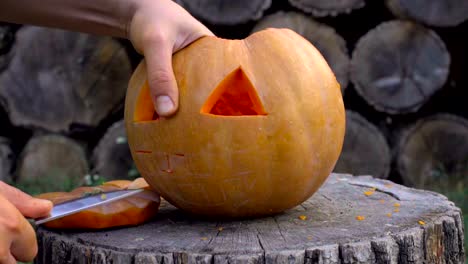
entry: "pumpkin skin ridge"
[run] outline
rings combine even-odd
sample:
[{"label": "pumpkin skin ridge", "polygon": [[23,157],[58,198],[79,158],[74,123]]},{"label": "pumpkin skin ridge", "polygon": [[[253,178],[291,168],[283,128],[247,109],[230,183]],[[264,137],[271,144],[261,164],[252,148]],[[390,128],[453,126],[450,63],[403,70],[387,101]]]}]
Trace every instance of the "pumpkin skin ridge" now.
[{"label": "pumpkin skin ridge", "polygon": [[[328,117],[323,120],[325,121],[324,130],[322,130],[322,134],[323,140],[320,140],[321,146],[318,148],[324,148],[323,145],[333,145],[328,139],[330,134],[330,128],[332,121]],[[330,93],[324,93],[324,89],[317,89],[320,96],[322,104],[322,109],[326,109],[330,105],[329,102],[332,99]],[[323,76],[329,74],[333,75],[335,81],[332,83],[327,82],[326,85],[329,86],[336,86],[338,83],[337,89],[341,95],[341,90],[339,84],[336,79],[331,69],[332,68],[319,68],[318,71],[325,71],[319,75]],[[305,195],[304,200],[305,200],[318,190],[325,181],[328,175],[322,175],[324,176],[316,181],[321,182],[314,188],[310,188],[310,192]],[[340,101],[339,105],[343,105],[340,109],[343,117],[340,121],[344,124],[345,120],[344,117],[344,104],[341,96],[336,95],[333,97]],[[314,61],[320,60],[319,59],[323,60],[323,63],[327,63],[323,56],[317,51],[317,53],[309,55],[317,57]],[[335,165],[338,158],[336,158],[325,170],[332,172]],[[340,147],[339,148],[336,153],[341,153],[342,146],[343,140],[335,145]],[[291,34],[291,31],[285,33],[294,37],[298,37],[303,38],[301,35]],[[344,126],[340,134],[344,134]],[[306,118],[306,116],[301,116],[302,120]],[[328,88],[333,90],[333,87]],[[315,47],[312,48],[316,49]]]},{"label": "pumpkin skin ridge", "polygon": [[[293,33],[291,37],[294,38],[301,38],[305,40],[302,36],[296,34],[292,31],[290,30],[286,30],[284,31],[286,34]],[[312,55],[314,56],[318,59],[322,60],[323,63],[326,63],[325,59],[318,52],[319,51],[314,48],[317,52]],[[316,188],[314,188],[304,195],[304,198],[300,199],[301,200],[305,200],[309,197],[311,193],[315,192],[321,184]],[[302,119],[302,120],[306,117],[302,115],[300,115],[299,111],[295,113],[299,115],[294,119]],[[322,102],[322,109],[325,109],[326,105]],[[323,184],[323,179],[317,180]],[[332,74],[331,70],[329,70],[327,74]],[[305,136],[307,139],[306,135],[303,135],[303,140]],[[322,141],[318,141],[323,144],[323,139]],[[319,92],[322,92],[321,88],[320,90],[319,88]],[[325,119],[326,121],[330,121],[329,119]],[[341,100],[341,97],[337,99]],[[326,131],[322,131],[322,135],[324,132]],[[333,165],[329,166],[333,168]],[[325,101],[323,99],[322,97],[322,101]],[[336,78],[333,79],[336,81]],[[331,169],[328,170],[331,172]],[[320,69],[318,70],[322,70],[324,69]],[[246,42],[248,41],[247,39]],[[300,122],[303,123],[305,122]]]},{"label": "pumpkin skin ridge", "polygon": [[[334,146],[327,151],[323,152],[327,144],[340,144],[340,131],[327,135],[338,126],[343,126],[338,116],[326,117],[329,111],[327,108],[342,104],[341,94],[339,99],[334,98],[339,90],[338,84],[327,64],[323,62],[323,58],[313,46],[307,46],[308,52],[322,58],[308,66],[307,70],[320,77],[326,84],[309,84],[315,91],[313,99],[316,108],[321,110],[316,114],[322,117],[324,126],[314,128],[318,121],[310,120],[303,115],[304,111],[295,108],[294,118],[301,126],[294,125],[289,129],[286,122],[280,126],[267,123],[271,117],[277,118],[275,108],[267,97],[271,95],[271,91],[263,91],[262,87],[257,84],[263,82],[254,69],[257,65],[254,59],[258,60],[259,55],[254,56],[255,44],[251,45],[250,41],[256,41],[255,38],[263,38],[266,34],[268,39],[276,38],[280,44],[285,36],[293,41],[297,42],[299,37],[285,32],[290,30],[271,29],[253,34],[245,39],[220,45],[220,49],[209,54],[204,54],[209,48],[220,44],[219,39],[215,42],[209,43],[211,37],[205,37],[195,42],[174,55],[173,64],[180,92],[180,108],[174,117],[163,120],[159,120],[157,124],[151,122],[138,124],[127,118],[134,110],[136,106],[133,98],[138,95],[145,78],[144,60],[138,67],[129,85],[126,107],[126,127],[129,132],[129,144],[136,149],[150,149],[154,152],[178,152],[183,153],[187,156],[196,155],[205,157],[196,157],[198,166],[214,166],[207,171],[211,171],[212,181],[209,185],[207,179],[196,179],[191,176],[196,171],[193,167],[187,166],[185,180],[177,179],[183,176],[173,174],[161,176],[158,168],[157,157],[161,153],[144,154],[132,152],[137,167],[150,185],[172,204],[189,212],[197,214],[236,217],[262,215],[266,215],[283,211],[288,208],[305,200],[321,186],[335,164],[341,149]],[[256,156],[262,156],[265,160],[260,161],[264,172],[261,176],[258,171],[254,176],[262,179],[253,182],[254,186],[262,185],[262,189],[255,192],[242,190],[234,191],[243,184],[233,182],[234,187],[222,187],[236,195],[257,195],[263,197],[247,207],[226,209],[214,202],[212,206],[191,201],[186,193],[189,189],[198,193],[194,198],[204,200],[203,195],[212,195],[212,193],[204,194],[202,189],[197,189],[204,184],[215,191],[217,199],[226,199],[217,187],[229,178],[223,174],[231,167],[236,166],[230,154],[223,154],[217,159],[212,157],[222,152],[224,146],[233,146],[240,142],[251,142],[250,145],[258,145],[257,138],[262,140],[263,146],[277,153],[270,154],[265,151],[259,151],[260,146],[249,147],[252,154],[250,159],[238,164],[254,164],[259,160]],[[209,95],[225,77],[230,72],[241,65],[256,91],[268,116],[221,116],[201,115],[199,110]],[[306,176],[305,172],[299,173],[305,176],[290,175],[276,171],[283,155],[289,155],[288,159],[292,161],[291,166],[295,164],[301,164],[310,175]],[[189,132],[185,134],[193,140],[191,144],[204,146],[197,150],[192,145],[185,149],[183,144],[188,144],[188,139],[183,139],[183,133],[176,130],[177,124],[175,120],[188,113],[189,109],[194,109],[200,116],[187,115],[195,118],[179,121],[185,125],[178,127]],[[313,161],[295,161],[294,152],[307,154],[306,149],[311,150],[315,148],[322,154],[317,160]],[[195,90],[200,88],[191,86],[191,82],[208,86],[200,97],[198,103],[187,103],[186,98],[190,96],[190,90]],[[206,64],[202,63],[203,67],[213,69],[211,74],[218,77],[211,77],[202,72],[194,80],[195,67],[201,63],[189,58],[200,58],[207,55]],[[281,182],[295,177],[316,178],[308,181],[314,188],[307,188],[301,187],[302,183],[289,183],[283,189]],[[280,201],[282,195],[279,191],[282,187],[285,195],[289,196],[289,192],[295,192],[289,186],[299,186],[300,192],[295,199],[288,201],[289,205]],[[308,147],[301,150],[295,150],[289,154],[281,154],[282,150],[288,150],[294,141],[305,142]],[[237,126],[244,126],[244,130],[248,130],[246,136],[255,138],[252,142],[242,139],[239,131],[231,131]],[[212,135],[209,141],[196,133],[205,133],[208,127],[222,135]],[[271,199],[276,200],[277,207],[258,209],[256,207],[266,207]],[[300,128],[304,131],[301,136],[294,135],[294,127]],[[281,129],[285,129],[289,135],[279,135],[275,137],[275,133],[281,133]],[[304,86],[308,79],[301,76],[300,85]],[[209,160],[220,160],[223,164],[210,164]],[[270,132],[252,132],[259,127]],[[171,135],[170,142],[165,142],[164,134]],[[199,50],[201,55],[186,55]],[[243,50],[237,53],[228,54],[230,50]],[[293,175],[302,169],[292,168]],[[317,96],[323,89],[326,96]],[[275,185],[271,178],[280,178]],[[322,142],[312,138],[316,136],[322,138]],[[150,180],[154,178],[162,177],[162,181]],[[293,60],[302,61],[295,54]],[[331,106],[325,107],[326,102],[332,102]],[[211,67],[214,65],[222,65],[222,68]],[[339,109],[331,115],[339,115]],[[191,72],[182,72],[189,67]],[[264,70],[260,75],[268,76]],[[216,57],[225,59],[217,62]],[[328,91],[332,89],[336,89],[332,94]],[[154,133],[158,129],[162,129],[159,133]],[[134,139],[131,134],[138,135]],[[270,186],[276,186],[272,191]],[[171,192],[176,194],[171,198]],[[233,59],[234,54],[239,58]],[[327,162],[319,161],[324,158]],[[227,62],[231,55],[231,62]],[[194,98],[191,102],[198,102]],[[316,165],[309,165],[315,161]],[[283,73],[282,80],[286,79]],[[311,107],[301,106],[305,109]],[[239,162],[245,158],[240,157]],[[273,150],[273,144],[277,145]],[[169,132],[174,129],[174,133]]]}]

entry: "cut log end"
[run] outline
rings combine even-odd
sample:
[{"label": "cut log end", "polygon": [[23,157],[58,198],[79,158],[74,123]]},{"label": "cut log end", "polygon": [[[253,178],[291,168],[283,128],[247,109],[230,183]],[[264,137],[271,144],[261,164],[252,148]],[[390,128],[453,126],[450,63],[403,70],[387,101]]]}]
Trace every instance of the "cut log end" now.
[{"label": "cut log end", "polygon": [[201,0],[177,0],[175,1],[189,11],[194,16],[211,24],[222,25],[233,25],[246,23],[253,20],[254,21],[260,19],[263,15],[264,11],[268,9],[271,5],[272,0],[240,0],[236,1],[224,0],[211,1]]},{"label": "cut log end", "polygon": [[351,63],[351,79],[358,93],[371,105],[377,110],[393,114],[399,114],[417,111],[432,95],[444,85],[448,77],[450,62],[450,56],[442,40],[431,30],[407,21],[392,21],[383,23],[369,32],[359,40],[353,53]]},{"label": "cut log end", "polygon": [[343,149],[334,171],[341,173],[350,173],[356,175],[373,175],[378,178],[387,178],[390,171],[391,158],[390,151],[387,141],[378,128],[357,113],[347,110],[346,115],[346,131]]},{"label": "cut log end", "polygon": [[311,14],[316,17],[333,16],[337,16],[338,14],[349,13],[353,10],[361,8],[365,6],[365,0],[289,0],[290,4],[295,7],[307,13]]},{"label": "cut log end", "polygon": [[7,138],[0,137],[0,181],[10,181],[11,179],[11,171],[13,164],[13,153],[10,146],[10,142]]},{"label": "cut log end", "polygon": [[9,62],[11,58],[11,54],[9,52],[14,42],[14,35],[15,29],[16,28],[11,25],[3,23],[0,22],[0,72],[4,71],[6,69]]},{"label": "cut log end", "polygon": [[74,141],[66,137],[58,135],[47,135],[43,136],[36,136],[29,140],[22,152],[18,161],[16,176],[16,185],[24,188],[35,194],[46,192],[61,191],[68,191],[83,184],[84,177],[88,172],[88,163],[83,148]]},{"label": "cut log end", "polygon": [[279,28],[288,28],[296,32],[301,35],[309,41],[318,49],[330,66],[335,74],[337,79],[340,84],[342,93],[347,86],[349,78],[349,58],[345,40],[332,28],[316,21],[299,13],[293,12],[283,12],[281,11],[264,18],[254,27],[253,32],[256,32],[270,27]]},{"label": "cut log end", "polygon": [[398,144],[397,163],[397,168],[405,184],[416,187],[438,191],[455,191],[468,186],[468,120],[457,116],[446,114],[438,114],[421,120],[403,132]]},{"label": "cut log end", "polygon": [[14,27],[11,25],[3,23],[0,22],[0,55],[3,54],[7,53],[10,49],[14,42]]},{"label": "cut log end", "polygon": [[[316,194],[301,205],[282,214],[272,217],[239,221],[230,221],[220,222],[195,219],[170,206],[162,207],[155,220],[146,224],[136,227],[95,232],[55,232],[40,228],[38,232],[39,252],[36,264],[81,263],[145,263],[329,263],[405,263],[410,255],[413,263],[463,263],[463,230],[460,210],[444,197],[433,193],[404,187],[384,180],[333,174]],[[373,195],[364,195],[368,190],[373,190]]]},{"label": "cut log end", "polygon": [[429,1],[421,0],[386,0],[386,4],[393,14],[398,17],[405,19],[411,19],[428,25],[445,27],[452,26],[457,26],[468,19],[468,1],[464,0],[433,0]]},{"label": "cut log end", "polygon": [[118,179],[130,179],[138,177],[138,172],[135,167],[127,141],[124,120],[115,123],[109,128],[94,150],[92,159],[93,167],[93,171],[107,180]]},{"label": "cut log end", "polygon": [[32,127],[54,132],[69,131],[73,124],[94,127],[113,110],[123,103],[127,84],[131,74],[131,65],[125,50],[116,40],[108,37],[100,37],[60,30],[45,28],[24,26],[16,34],[17,41],[13,48],[13,55],[6,70],[0,73],[0,94],[12,123],[18,126]]}]

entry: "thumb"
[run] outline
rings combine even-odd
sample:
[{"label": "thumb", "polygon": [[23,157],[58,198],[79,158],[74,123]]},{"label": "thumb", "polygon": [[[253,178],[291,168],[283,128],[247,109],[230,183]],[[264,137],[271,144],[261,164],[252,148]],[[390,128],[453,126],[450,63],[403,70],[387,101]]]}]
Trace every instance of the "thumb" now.
[{"label": "thumb", "polygon": [[144,54],[147,68],[148,82],[153,103],[157,114],[164,117],[172,115],[177,111],[178,105],[178,92],[177,85],[172,66],[172,47],[168,45],[167,41],[160,41],[156,40],[155,43],[151,43],[149,48],[145,49]]},{"label": "thumb", "polygon": [[18,189],[8,185],[0,181],[0,194],[4,196],[7,200],[17,208],[23,216],[32,218],[36,218],[46,216],[50,213],[53,205],[51,201],[35,198],[23,192]]}]

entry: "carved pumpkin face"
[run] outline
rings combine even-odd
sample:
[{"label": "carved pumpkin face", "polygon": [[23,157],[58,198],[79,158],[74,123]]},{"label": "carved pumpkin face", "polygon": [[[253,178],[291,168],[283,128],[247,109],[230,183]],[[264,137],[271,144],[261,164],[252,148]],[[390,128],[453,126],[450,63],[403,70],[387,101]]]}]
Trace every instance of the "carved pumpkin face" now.
[{"label": "carved pumpkin face", "polygon": [[341,151],[345,127],[345,114],[339,85],[328,65],[320,54],[310,43],[294,32],[286,29],[269,29],[254,34],[243,40],[227,40],[214,37],[204,37],[174,55],[173,66],[180,94],[180,107],[174,117],[160,118],[155,113],[149,93],[145,63],[141,63],[132,77],[127,94],[125,116],[129,145],[138,170],[153,188],[174,205],[192,213],[212,216],[235,217],[256,216],[277,213],[297,205],[311,196],[321,185],[332,170]]}]

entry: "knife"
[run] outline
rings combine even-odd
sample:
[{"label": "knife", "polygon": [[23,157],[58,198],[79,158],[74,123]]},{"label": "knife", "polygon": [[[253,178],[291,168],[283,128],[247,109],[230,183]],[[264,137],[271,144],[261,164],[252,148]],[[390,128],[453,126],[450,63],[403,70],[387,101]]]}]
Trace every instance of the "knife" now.
[{"label": "knife", "polygon": [[35,224],[38,225],[72,214],[88,209],[105,204],[125,198],[137,194],[142,193],[146,189],[132,189],[130,190],[120,190],[107,192],[103,192],[79,198],[67,201],[53,206],[50,214],[46,217],[35,219]]}]

